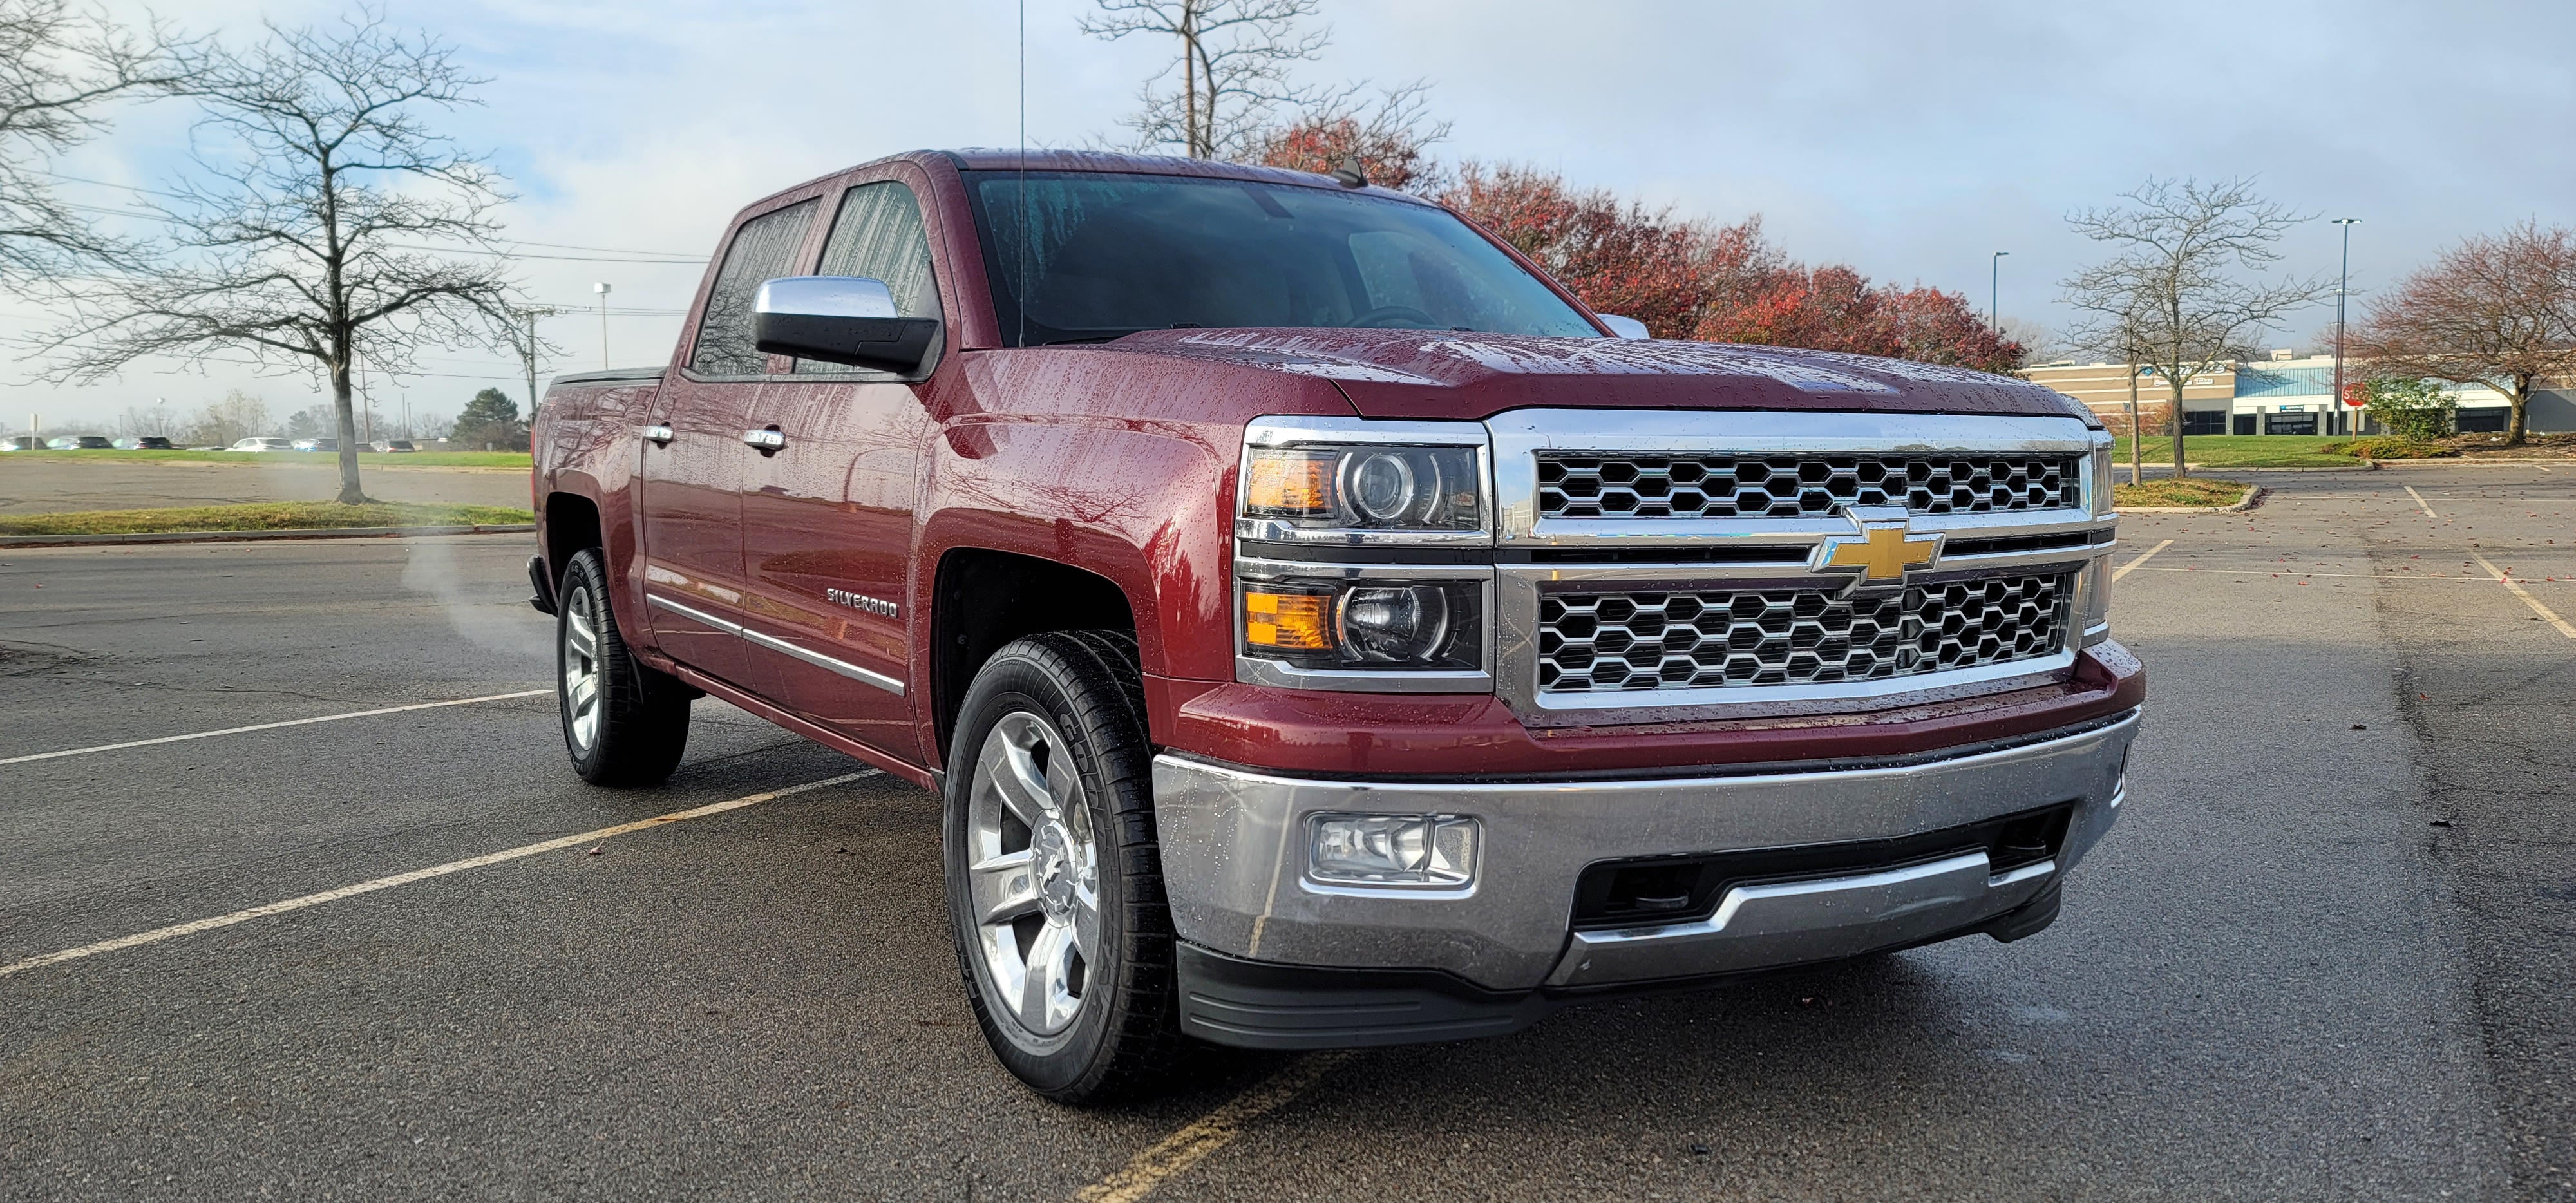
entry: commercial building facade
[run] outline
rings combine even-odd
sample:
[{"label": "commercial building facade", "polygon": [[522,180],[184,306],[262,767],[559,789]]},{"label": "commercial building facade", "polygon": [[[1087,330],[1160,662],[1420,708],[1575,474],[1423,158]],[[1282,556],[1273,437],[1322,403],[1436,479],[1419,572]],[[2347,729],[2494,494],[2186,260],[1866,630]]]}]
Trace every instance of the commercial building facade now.
[{"label": "commercial building facade", "polygon": [[[2335,404],[2333,356],[2298,356],[2285,349],[2262,361],[2229,361],[2184,382],[2182,423],[2185,434],[2370,434],[2378,429],[2353,409]],[[2172,391],[2153,368],[2111,363],[2033,365],[2017,374],[2085,403],[2117,431],[2128,431],[2129,378],[2135,370],[2140,423],[2151,432],[2165,429]],[[2482,386],[2447,386],[2458,404],[2457,427],[2461,433],[2502,432],[2508,427],[2511,403],[2503,394]],[[2531,433],[2576,432],[2576,387],[2536,391],[2528,410]],[[2345,360],[2346,384],[2360,379],[2359,362]]]}]

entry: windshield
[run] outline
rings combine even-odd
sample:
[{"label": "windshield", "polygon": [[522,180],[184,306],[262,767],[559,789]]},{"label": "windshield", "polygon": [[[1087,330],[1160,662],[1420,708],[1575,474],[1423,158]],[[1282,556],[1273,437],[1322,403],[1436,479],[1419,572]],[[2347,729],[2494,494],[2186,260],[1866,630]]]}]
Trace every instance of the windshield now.
[{"label": "windshield", "polygon": [[1457,218],[1440,208],[1339,191],[1237,180],[1122,174],[982,171],[967,173],[1004,346],[1108,340],[1147,329],[1202,327],[1349,327],[1479,331],[1543,336],[1600,337],[1583,315]]}]

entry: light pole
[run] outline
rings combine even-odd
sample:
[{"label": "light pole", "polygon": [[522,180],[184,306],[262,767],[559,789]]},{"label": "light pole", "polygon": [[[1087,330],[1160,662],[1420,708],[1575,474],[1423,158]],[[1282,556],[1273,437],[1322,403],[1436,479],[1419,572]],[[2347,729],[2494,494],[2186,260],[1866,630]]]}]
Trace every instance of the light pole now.
[{"label": "light pole", "polygon": [[[2347,217],[2331,221],[2342,230],[2342,260],[2337,293],[2337,317],[2335,339],[2334,389],[2328,412],[2339,415],[2348,408],[2345,404],[2345,333],[2349,270],[2349,238],[2352,225],[2358,224],[2360,219]],[[2354,434],[2361,434],[2360,419],[2356,418]]]},{"label": "light pole", "polygon": [[[607,301],[611,288],[607,282],[594,283],[594,292],[598,295],[602,334],[602,367],[605,371],[609,367],[608,352],[608,342]],[[533,394],[531,400],[533,407]]]},{"label": "light pole", "polygon": [[1999,315],[1999,266],[2000,258],[2008,256],[2010,251],[1994,251],[1990,257],[1990,325],[2000,334]]}]

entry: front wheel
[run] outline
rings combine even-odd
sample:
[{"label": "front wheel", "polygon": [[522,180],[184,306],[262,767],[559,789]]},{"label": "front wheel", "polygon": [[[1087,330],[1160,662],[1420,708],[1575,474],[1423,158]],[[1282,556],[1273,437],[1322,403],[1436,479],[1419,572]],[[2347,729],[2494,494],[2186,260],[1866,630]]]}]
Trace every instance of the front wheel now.
[{"label": "front wheel", "polygon": [[949,761],[944,848],[950,913],[965,987],[984,1035],[1003,1064],[1032,1088],[1059,1102],[1086,1103],[1133,1090],[1161,1075],[1180,1045],[1173,974],[1173,934],[1163,895],[1151,805],[1150,762],[1133,638],[1118,632],[1045,633],[1008,644],[981,668],[964,699]]},{"label": "front wheel", "polygon": [[618,628],[608,601],[606,568],[598,549],[585,549],[571,557],[558,590],[558,699],[565,742],[576,772],[590,784],[623,787],[655,786],[666,780],[682,758],[688,731],[691,692],[685,684],[636,660]]}]

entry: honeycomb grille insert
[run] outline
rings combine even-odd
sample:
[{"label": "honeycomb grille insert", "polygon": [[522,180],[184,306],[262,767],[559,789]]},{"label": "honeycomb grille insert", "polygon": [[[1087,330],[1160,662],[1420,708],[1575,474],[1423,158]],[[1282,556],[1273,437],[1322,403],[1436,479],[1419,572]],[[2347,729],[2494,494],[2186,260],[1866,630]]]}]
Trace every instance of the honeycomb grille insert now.
[{"label": "honeycomb grille insert", "polygon": [[1552,454],[1538,456],[1539,517],[1564,519],[1787,517],[1827,515],[1844,505],[1902,507],[1917,515],[1987,513],[2075,507],[2080,504],[2076,459],[2062,456],[1981,456],[1913,457],[1888,455]]},{"label": "honeycomb grille insert", "polygon": [[1542,594],[1539,604],[1538,683],[1542,692],[1589,693],[1872,681],[2044,657],[2062,650],[2072,592],[2070,576],[2059,574],[1999,577],[1910,587],[1896,593],[1844,597],[1819,589]]}]

